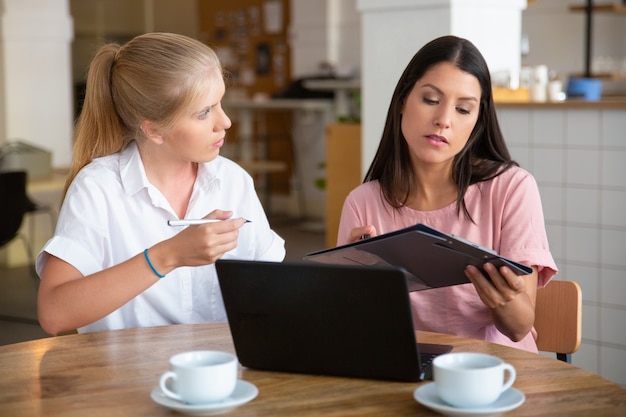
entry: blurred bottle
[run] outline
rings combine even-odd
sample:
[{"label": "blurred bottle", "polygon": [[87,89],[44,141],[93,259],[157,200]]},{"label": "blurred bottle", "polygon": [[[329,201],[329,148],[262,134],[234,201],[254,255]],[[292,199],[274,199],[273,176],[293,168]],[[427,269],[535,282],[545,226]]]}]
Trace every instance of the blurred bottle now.
[{"label": "blurred bottle", "polygon": [[549,79],[549,73],[547,65],[538,65],[533,68],[530,91],[531,95],[531,100],[538,102],[545,102],[547,99],[547,90]]}]

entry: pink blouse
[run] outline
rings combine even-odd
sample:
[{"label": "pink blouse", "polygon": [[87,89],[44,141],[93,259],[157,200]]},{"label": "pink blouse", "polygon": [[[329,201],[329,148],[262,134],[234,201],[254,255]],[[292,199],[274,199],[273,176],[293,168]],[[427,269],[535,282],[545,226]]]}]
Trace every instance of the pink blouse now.
[{"label": "pink blouse", "polygon": [[[378,181],[365,182],[351,192],[344,203],[338,234],[338,245],[347,244],[352,228],[372,224],[379,235],[420,223],[424,223],[441,231],[459,236],[496,251],[503,256],[522,263],[539,267],[538,286],[543,287],[558,271],[549,249],[545,228],[541,200],[536,182],[530,173],[521,168],[513,167],[495,178],[469,187],[465,196],[466,205],[475,223],[466,219],[462,213],[457,215],[455,203],[441,209],[430,211],[419,211],[404,207],[396,211],[383,200]],[[410,293],[414,323],[416,329],[457,335],[489,341],[537,353],[533,329],[525,338],[515,343],[497,330],[488,309],[482,302],[471,283]]]}]

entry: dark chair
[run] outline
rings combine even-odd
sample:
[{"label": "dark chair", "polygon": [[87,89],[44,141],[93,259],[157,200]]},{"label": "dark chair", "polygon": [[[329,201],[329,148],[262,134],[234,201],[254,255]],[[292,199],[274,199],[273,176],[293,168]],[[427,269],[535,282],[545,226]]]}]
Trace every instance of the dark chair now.
[{"label": "dark chair", "polygon": [[24,216],[27,212],[31,211],[37,207],[28,197],[26,193],[27,175],[26,171],[9,171],[5,172],[0,172],[0,199],[2,199],[0,206],[0,248],[19,237],[24,243],[29,265],[34,273],[34,262],[33,253],[27,238],[20,231]]},{"label": "dark chair", "polygon": [[42,204],[34,201],[27,195],[26,212],[29,216],[29,227],[30,235],[29,239],[31,244],[34,244],[36,236],[35,231],[35,215],[40,214],[47,214],[49,218],[50,224],[50,229],[51,233],[54,233],[56,225],[56,215],[55,211],[52,206],[46,204]]}]

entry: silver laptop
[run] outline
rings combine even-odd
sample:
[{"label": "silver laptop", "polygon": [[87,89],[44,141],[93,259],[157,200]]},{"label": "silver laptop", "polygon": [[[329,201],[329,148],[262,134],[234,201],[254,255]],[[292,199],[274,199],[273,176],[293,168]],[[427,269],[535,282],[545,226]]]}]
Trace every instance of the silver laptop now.
[{"label": "silver laptop", "polygon": [[215,264],[237,356],[242,365],[252,369],[400,381],[417,381],[431,378],[430,363],[436,355],[451,351],[451,346],[416,343],[408,293],[406,270],[397,267],[320,264],[313,262],[285,263],[221,260]]}]

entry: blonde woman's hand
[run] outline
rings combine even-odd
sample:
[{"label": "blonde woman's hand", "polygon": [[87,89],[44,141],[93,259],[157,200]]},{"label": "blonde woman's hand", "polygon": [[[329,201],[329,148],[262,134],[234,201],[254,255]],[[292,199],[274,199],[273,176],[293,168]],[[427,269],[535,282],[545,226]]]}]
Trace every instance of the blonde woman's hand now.
[{"label": "blonde woman's hand", "polygon": [[[204,217],[208,219],[216,219],[221,221],[189,226],[167,241],[169,252],[163,254],[165,259],[169,259],[168,266],[174,268],[180,266],[200,266],[214,263],[226,253],[237,246],[239,230],[247,221],[243,218],[237,218],[231,219],[232,211],[215,210]],[[157,249],[158,245],[153,249]]]}]

